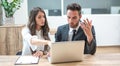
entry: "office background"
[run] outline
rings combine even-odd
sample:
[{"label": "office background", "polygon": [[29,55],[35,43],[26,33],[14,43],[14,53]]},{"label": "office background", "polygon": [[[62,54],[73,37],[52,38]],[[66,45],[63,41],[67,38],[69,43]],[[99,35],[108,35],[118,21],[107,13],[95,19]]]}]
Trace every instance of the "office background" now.
[{"label": "office background", "polygon": [[[47,16],[50,28],[56,28],[56,30],[58,26],[62,25],[67,23],[66,17],[65,15],[66,11],[65,7],[66,9],[67,4],[72,2],[72,1],[80,3],[82,7],[85,10],[83,10],[83,15],[82,19],[87,18],[91,19],[93,21],[93,25],[95,26],[96,35],[97,43],[98,46],[103,46],[116,45],[120,45],[120,16],[119,12],[120,6],[120,0],[34,0],[36,1],[32,0],[24,0],[22,4],[21,3],[21,8],[17,11],[16,12],[14,16],[15,18],[15,24],[27,24],[28,20],[29,11],[34,7],[39,6],[43,8],[46,12],[48,16]],[[59,15],[54,14],[54,13],[50,15],[49,12],[54,12],[58,14]],[[84,13],[88,8],[89,13],[87,14]],[[115,10],[115,13],[111,14],[113,12],[111,12],[112,10],[111,9]],[[52,39],[54,42],[54,39],[52,35]],[[99,14],[96,12],[100,11]]]},{"label": "office background", "polygon": [[35,0],[29,0],[28,3],[28,12],[34,7],[39,6],[43,8],[44,9],[49,11],[50,10],[61,10],[62,11],[63,9],[63,13],[65,16],[66,12],[66,6],[71,3],[75,2],[80,4],[81,5],[83,9],[90,9],[91,10],[91,14],[111,14],[111,9],[117,7],[119,7],[120,10],[120,3],[119,5],[120,1],[120,0],[50,0],[52,1],[46,0],[39,0],[33,1]]}]

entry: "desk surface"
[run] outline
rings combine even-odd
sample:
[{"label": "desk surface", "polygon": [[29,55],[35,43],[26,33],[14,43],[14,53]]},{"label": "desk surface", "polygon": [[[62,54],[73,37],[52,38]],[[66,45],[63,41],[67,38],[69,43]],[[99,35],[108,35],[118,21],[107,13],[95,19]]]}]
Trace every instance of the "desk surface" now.
[{"label": "desk surface", "polygon": [[[86,55],[84,56],[84,60],[81,62],[75,62],[65,63],[55,64],[51,64],[47,61],[46,57],[41,58],[38,64],[32,65],[25,65],[28,66],[120,66],[120,53],[108,53],[110,54],[106,53],[108,54],[100,54],[90,55]],[[14,66],[15,61],[17,60],[18,56],[6,56],[2,55],[4,56],[0,56],[0,66]],[[16,65],[19,66],[21,65]],[[24,66],[23,64],[22,66]]]}]

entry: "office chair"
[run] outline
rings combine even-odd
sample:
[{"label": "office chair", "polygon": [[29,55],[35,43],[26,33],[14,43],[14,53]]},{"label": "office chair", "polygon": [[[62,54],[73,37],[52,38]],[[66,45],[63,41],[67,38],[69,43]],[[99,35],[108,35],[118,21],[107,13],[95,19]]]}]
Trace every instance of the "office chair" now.
[{"label": "office chair", "polygon": [[16,55],[22,55],[22,50],[21,50],[17,52]]}]

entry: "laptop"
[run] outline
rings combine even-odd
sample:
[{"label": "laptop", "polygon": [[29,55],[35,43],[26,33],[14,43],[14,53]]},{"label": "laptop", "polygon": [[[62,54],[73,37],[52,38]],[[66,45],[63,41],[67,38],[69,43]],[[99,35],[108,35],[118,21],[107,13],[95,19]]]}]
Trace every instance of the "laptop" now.
[{"label": "laptop", "polygon": [[83,60],[84,53],[84,49],[85,41],[83,40],[81,41],[72,41],[58,42],[52,43],[50,47],[50,57],[48,57],[48,61],[51,63],[57,63],[66,62],[81,61]]}]

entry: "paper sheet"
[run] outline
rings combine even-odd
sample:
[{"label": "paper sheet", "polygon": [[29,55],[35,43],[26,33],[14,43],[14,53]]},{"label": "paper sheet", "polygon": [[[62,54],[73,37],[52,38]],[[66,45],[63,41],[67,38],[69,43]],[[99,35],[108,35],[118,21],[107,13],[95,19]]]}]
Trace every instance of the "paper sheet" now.
[{"label": "paper sheet", "polygon": [[39,57],[29,56],[20,56],[15,63],[16,64],[37,64],[39,60]]}]

